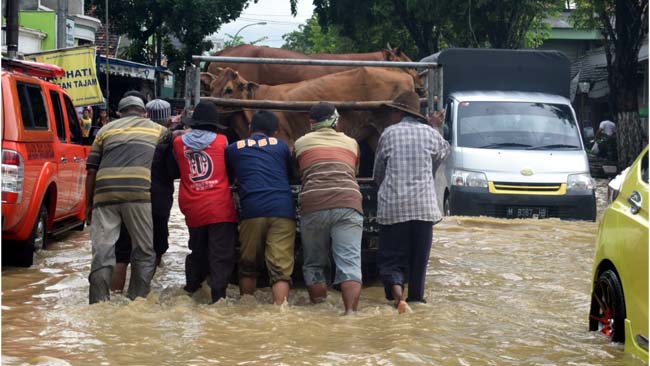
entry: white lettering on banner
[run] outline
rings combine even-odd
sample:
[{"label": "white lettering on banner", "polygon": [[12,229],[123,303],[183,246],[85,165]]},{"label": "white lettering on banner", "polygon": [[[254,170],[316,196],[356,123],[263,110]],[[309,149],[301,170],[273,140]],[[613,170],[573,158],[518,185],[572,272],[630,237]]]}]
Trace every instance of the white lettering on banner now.
[{"label": "white lettering on banner", "polygon": [[[116,75],[151,80],[155,80],[154,70],[143,68],[128,66],[109,64],[110,75]],[[105,63],[101,61],[100,66],[100,71],[105,73],[106,67]]]}]

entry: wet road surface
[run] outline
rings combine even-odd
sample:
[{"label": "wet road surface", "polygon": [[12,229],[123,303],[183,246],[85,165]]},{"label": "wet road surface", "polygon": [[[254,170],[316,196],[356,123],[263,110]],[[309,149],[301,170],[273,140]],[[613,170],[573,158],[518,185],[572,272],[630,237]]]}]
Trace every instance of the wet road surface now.
[{"label": "wet road surface", "polygon": [[[38,253],[35,265],[28,269],[2,268],[2,365],[9,365],[457,365],[601,365],[605,366],[642,365],[640,361],[624,354],[622,345],[608,343],[602,335],[587,331],[592,269],[597,223],[550,220],[509,220],[482,218],[450,217],[434,227],[434,241],[427,276],[427,304],[413,305],[409,312],[399,317],[383,296],[383,290],[375,283],[366,285],[362,292],[361,309],[356,316],[344,317],[339,293],[331,292],[327,302],[310,306],[305,288],[292,289],[288,305],[272,306],[269,288],[259,289],[254,296],[240,297],[237,287],[228,288],[229,299],[210,306],[207,287],[191,298],[183,292],[187,235],[182,216],[175,206],[170,223],[170,248],[155,276],[150,297],[132,302],[115,295],[109,303],[87,306],[88,282],[91,254],[88,232],[71,233],[52,242],[48,250]],[[599,181],[599,197],[604,197],[605,183]],[[599,214],[604,208],[604,201],[599,199]]]}]

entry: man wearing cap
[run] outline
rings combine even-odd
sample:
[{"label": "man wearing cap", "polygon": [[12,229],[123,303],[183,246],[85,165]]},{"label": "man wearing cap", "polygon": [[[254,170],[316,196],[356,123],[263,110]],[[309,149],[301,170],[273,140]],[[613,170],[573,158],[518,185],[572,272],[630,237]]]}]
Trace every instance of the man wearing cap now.
[{"label": "man wearing cap", "polygon": [[228,179],[225,161],[225,151],[228,144],[226,136],[216,132],[222,127],[218,122],[217,106],[208,102],[200,102],[196,107],[191,117],[184,123],[193,129],[181,136],[174,137],[173,151],[177,161],[180,174],[179,206],[185,217],[189,232],[189,248],[192,252],[186,258],[186,291],[193,293],[199,289],[205,277],[209,274],[209,282],[213,303],[225,297],[229,278],[234,268],[235,260],[236,225],[237,219]]},{"label": "man wearing cap", "polygon": [[302,186],[300,195],[301,215],[300,227],[304,256],[303,273],[311,301],[315,303],[323,301],[327,295],[327,283],[329,279],[326,274],[331,250],[336,266],[334,284],[340,284],[346,314],[357,311],[362,282],[361,271],[361,240],[363,228],[362,198],[356,178],[356,171],[358,167],[359,148],[357,142],[343,133],[335,130],[338,118],[338,113],[332,104],[322,102],[312,107],[309,118],[313,132],[307,134],[295,141],[295,151],[301,175]]},{"label": "man wearing cap", "polygon": [[275,137],[279,122],[275,115],[268,111],[259,111],[254,114],[250,125],[251,137],[232,143],[226,150],[227,165],[238,185],[241,210],[240,214],[239,239],[241,245],[239,265],[239,284],[241,294],[254,294],[260,270],[265,263],[272,289],[273,302],[278,305],[284,303],[288,296],[294,264],[295,223],[293,198],[289,181],[291,163],[291,153],[286,143]]},{"label": "man wearing cap", "polygon": [[[178,168],[171,149],[172,133],[166,133],[157,144],[154,154],[151,169],[151,191],[153,234],[153,244],[156,255],[156,265],[160,265],[162,256],[169,248],[168,238],[169,234],[168,225],[171,209],[173,204],[174,180],[179,178]],[[116,264],[111,287],[111,291],[122,292],[125,284],[127,268],[131,257],[131,242],[127,230],[123,227],[120,236],[116,244]],[[145,106],[148,118],[164,127],[168,126],[171,113],[171,107],[169,103],[160,99],[156,99],[149,102]]]},{"label": "man wearing cap", "polygon": [[[377,220],[380,225],[379,244],[377,259],[380,275],[384,286],[387,299],[393,300],[399,313],[406,311],[407,305],[405,301],[424,302],[424,293],[426,270],[432,242],[432,226],[441,220],[441,214],[437,208],[434,184],[434,166],[446,158],[450,146],[419,111],[419,97],[415,92],[407,91],[397,96],[392,103],[386,105],[391,109],[388,123],[397,123],[386,128],[379,139],[374,166],[374,178],[379,187]],[[403,296],[403,284],[408,281],[408,300]],[[438,116],[430,122],[438,127],[442,119]]]},{"label": "man wearing cap", "polygon": [[122,118],[114,121],[101,128],[94,141],[87,162],[86,197],[86,217],[91,225],[91,235],[93,258],[91,263],[89,301],[93,303],[109,300],[111,279],[115,265],[115,244],[120,234],[120,227],[123,222],[132,238],[133,249],[131,256],[132,272],[127,297],[134,299],[139,296],[146,297],[150,290],[150,284],[155,268],[155,253],[153,247],[150,187],[151,166],[156,145],[166,132],[165,128],[147,119],[144,102],[137,97],[126,97],[119,102],[118,109]]}]

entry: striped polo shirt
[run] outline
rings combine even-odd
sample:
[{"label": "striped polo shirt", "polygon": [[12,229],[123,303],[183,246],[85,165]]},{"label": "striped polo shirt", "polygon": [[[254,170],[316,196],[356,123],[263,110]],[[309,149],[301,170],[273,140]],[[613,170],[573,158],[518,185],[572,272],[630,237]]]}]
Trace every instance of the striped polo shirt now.
[{"label": "striped polo shirt", "polygon": [[98,133],[93,144],[86,164],[87,168],[97,170],[93,204],[94,202],[94,207],[131,202],[150,202],[151,172],[151,166],[156,145],[166,131],[164,127],[148,119],[137,116],[129,116],[111,122],[103,127]]},{"label": "striped polo shirt", "polygon": [[302,188],[299,197],[302,214],[328,209],[339,208],[352,208],[363,214],[362,205],[362,198],[356,178],[356,170],[358,166],[359,149],[357,141],[331,128],[322,128],[307,134],[295,141],[295,150],[301,174]]}]

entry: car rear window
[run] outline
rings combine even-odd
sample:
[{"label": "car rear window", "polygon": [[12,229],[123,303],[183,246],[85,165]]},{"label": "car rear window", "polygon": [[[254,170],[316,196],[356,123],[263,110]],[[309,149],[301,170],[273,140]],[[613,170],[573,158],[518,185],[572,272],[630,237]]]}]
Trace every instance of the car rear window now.
[{"label": "car rear window", "polygon": [[48,118],[42,91],[40,86],[26,83],[17,83],[23,126],[25,130],[47,130],[49,125]]}]

